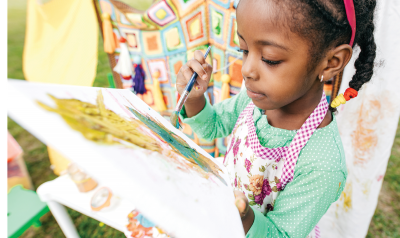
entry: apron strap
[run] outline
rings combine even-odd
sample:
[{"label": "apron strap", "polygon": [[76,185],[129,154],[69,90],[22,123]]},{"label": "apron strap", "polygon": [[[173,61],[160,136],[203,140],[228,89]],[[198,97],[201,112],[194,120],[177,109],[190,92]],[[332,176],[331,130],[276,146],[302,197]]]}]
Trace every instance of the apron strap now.
[{"label": "apron strap", "polygon": [[240,113],[238,118],[233,129],[231,134],[229,135],[228,139],[231,139],[231,143],[227,145],[230,147],[228,148],[225,154],[223,163],[225,163],[225,160],[227,155],[230,151],[232,148],[234,144],[235,132],[241,119],[246,116],[250,113],[252,113],[252,112],[254,108],[254,105],[251,101],[241,113]]},{"label": "apron strap", "polygon": [[281,178],[282,190],[287,184],[293,180],[295,166],[297,162],[298,157],[301,150],[306,144],[314,132],[318,127],[321,123],[325,117],[329,107],[328,103],[326,99],[325,93],[323,91],[322,97],[320,102],[313,112],[308,118],[299,130],[295,136],[288,149],[284,156],[285,160]]}]

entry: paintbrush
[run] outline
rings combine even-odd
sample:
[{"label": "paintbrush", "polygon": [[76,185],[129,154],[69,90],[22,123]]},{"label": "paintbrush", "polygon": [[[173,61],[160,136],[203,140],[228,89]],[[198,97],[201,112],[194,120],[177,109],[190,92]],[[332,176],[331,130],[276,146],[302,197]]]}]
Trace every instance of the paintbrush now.
[{"label": "paintbrush", "polygon": [[[180,98],[177,104],[174,112],[172,112],[172,114],[170,118],[170,121],[173,126],[178,129],[180,125],[179,124],[179,114],[188,97],[188,96],[192,89],[196,81],[196,79],[198,75],[196,72],[194,72]],[[208,55],[211,48],[211,46],[209,46],[204,56],[204,59],[206,59]]]}]

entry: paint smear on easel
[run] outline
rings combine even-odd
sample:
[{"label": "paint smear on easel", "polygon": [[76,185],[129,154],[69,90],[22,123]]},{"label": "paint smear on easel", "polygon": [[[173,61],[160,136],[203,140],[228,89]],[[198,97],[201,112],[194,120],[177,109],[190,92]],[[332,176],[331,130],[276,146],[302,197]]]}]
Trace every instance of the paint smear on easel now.
[{"label": "paint smear on easel", "polygon": [[[189,146],[186,141],[168,130],[168,129],[155,119],[147,115],[143,115],[133,108],[127,108],[140,120],[134,119],[125,119],[112,111],[105,108],[103,96],[100,89],[96,101],[97,105],[74,99],[60,99],[50,95],[56,104],[55,109],[38,101],[38,104],[43,108],[49,111],[57,113],[61,116],[71,128],[79,132],[86,138],[92,141],[104,144],[118,144],[133,148],[141,148],[162,154],[164,158],[176,165],[177,168],[185,172],[194,171],[198,173],[205,178],[209,178],[209,173],[213,174],[217,177],[226,185],[225,180],[219,175],[220,169],[215,163]],[[178,157],[184,158],[185,160],[179,159]]]},{"label": "paint smear on easel", "polygon": [[195,163],[201,167],[205,172],[210,172],[216,176],[225,184],[225,180],[220,177],[219,172],[221,171],[215,163],[208,158],[203,155],[199,153],[194,149],[184,140],[166,128],[163,124],[159,122],[155,119],[150,117],[149,115],[142,112],[141,113],[136,109],[128,107],[129,110],[142,122],[165,141],[174,151],[190,161]]}]

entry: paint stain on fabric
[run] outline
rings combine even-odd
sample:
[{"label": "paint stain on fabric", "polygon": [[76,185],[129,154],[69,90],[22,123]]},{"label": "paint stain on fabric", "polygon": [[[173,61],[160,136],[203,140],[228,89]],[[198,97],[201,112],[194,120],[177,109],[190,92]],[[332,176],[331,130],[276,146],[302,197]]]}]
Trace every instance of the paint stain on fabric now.
[{"label": "paint stain on fabric", "polygon": [[368,180],[361,184],[362,186],[362,191],[364,195],[368,197],[370,191],[371,183],[372,181],[370,180]]},{"label": "paint stain on fabric", "polygon": [[348,212],[351,208],[352,210],[352,183],[347,183],[349,184],[346,184],[344,191],[343,191],[339,200],[342,201],[343,201],[343,208],[345,212]]},{"label": "paint stain on fabric", "polygon": [[374,152],[378,144],[379,129],[383,126],[381,122],[387,113],[389,108],[391,108],[391,103],[389,95],[386,95],[386,92],[384,92],[380,95],[371,95],[362,99],[365,100],[361,105],[356,113],[358,118],[356,123],[356,127],[351,135],[352,139],[352,146],[354,150],[354,165],[363,165],[369,161],[373,158]]}]

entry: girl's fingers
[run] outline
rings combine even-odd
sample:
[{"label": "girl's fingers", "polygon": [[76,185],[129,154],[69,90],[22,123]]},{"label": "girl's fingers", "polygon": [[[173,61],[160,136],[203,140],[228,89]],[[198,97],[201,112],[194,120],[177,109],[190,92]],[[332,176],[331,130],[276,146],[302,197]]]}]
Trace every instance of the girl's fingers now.
[{"label": "girl's fingers", "polygon": [[187,65],[194,71],[198,74],[198,78],[203,79],[201,80],[206,80],[207,78],[207,73],[205,69],[203,68],[202,64],[198,63],[200,62],[195,59],[194,59],[187,61]]},{"label": "girl's fingers", "polygon": [[197,91],[202,89],[204,87],[201,85],[196,81],[193,87],[195,91],[196,90]]},{"label": "girl's fingers", "polygon": [[235,202],[235,204],[239,211],[239,213],[243,213],[244,212],[246,207],[246,203],[244,202],[242,198],[237,198]]},{"label": "girl's fingers", "polygon": [[248,201],[245,195],[242,193],[238,191],[234,191],[235,199],[235,205],[237,208],[239,212],[241,217],[244,217],[247,213],[249,209]]},{"label": "girl's fingers", "polygon": [[213,69],[211,65],[207,63],[203,63],[205,64],[202,64],[202,66],[205,70],[208,75],[211,75],[213,71]]},{"label": "girl's fingers", "polygon": [[183,65],[185,66],[182,66],[181,70],[184,77],[185,83],[187,84],[194,72],[188,65]]},{"label": "girl's fingers", "polygon": [[204,69],[206,70],[207,74],[212,74],[213,69],[212,66],[206,63],[204,63],[203,66]]},{"label": "girl's fingers", "polygon": [[206,71],[207,75],[208,76],[204,79],[199,77],[197,78],[197,82],[201,88],[206,88],[204,89],[208,88],[209,80],[212,73],[212,69],[211,65],[210,65],[206,63],[205,62],[202,66],[205,71]]},{"label": "girl's fingers", "polygon": [[207,62],[205,60],[204,57],[204,53],[202,51],[198,50],[197,49],[194,53],[194,59],[195,59],[202,65]]}]

